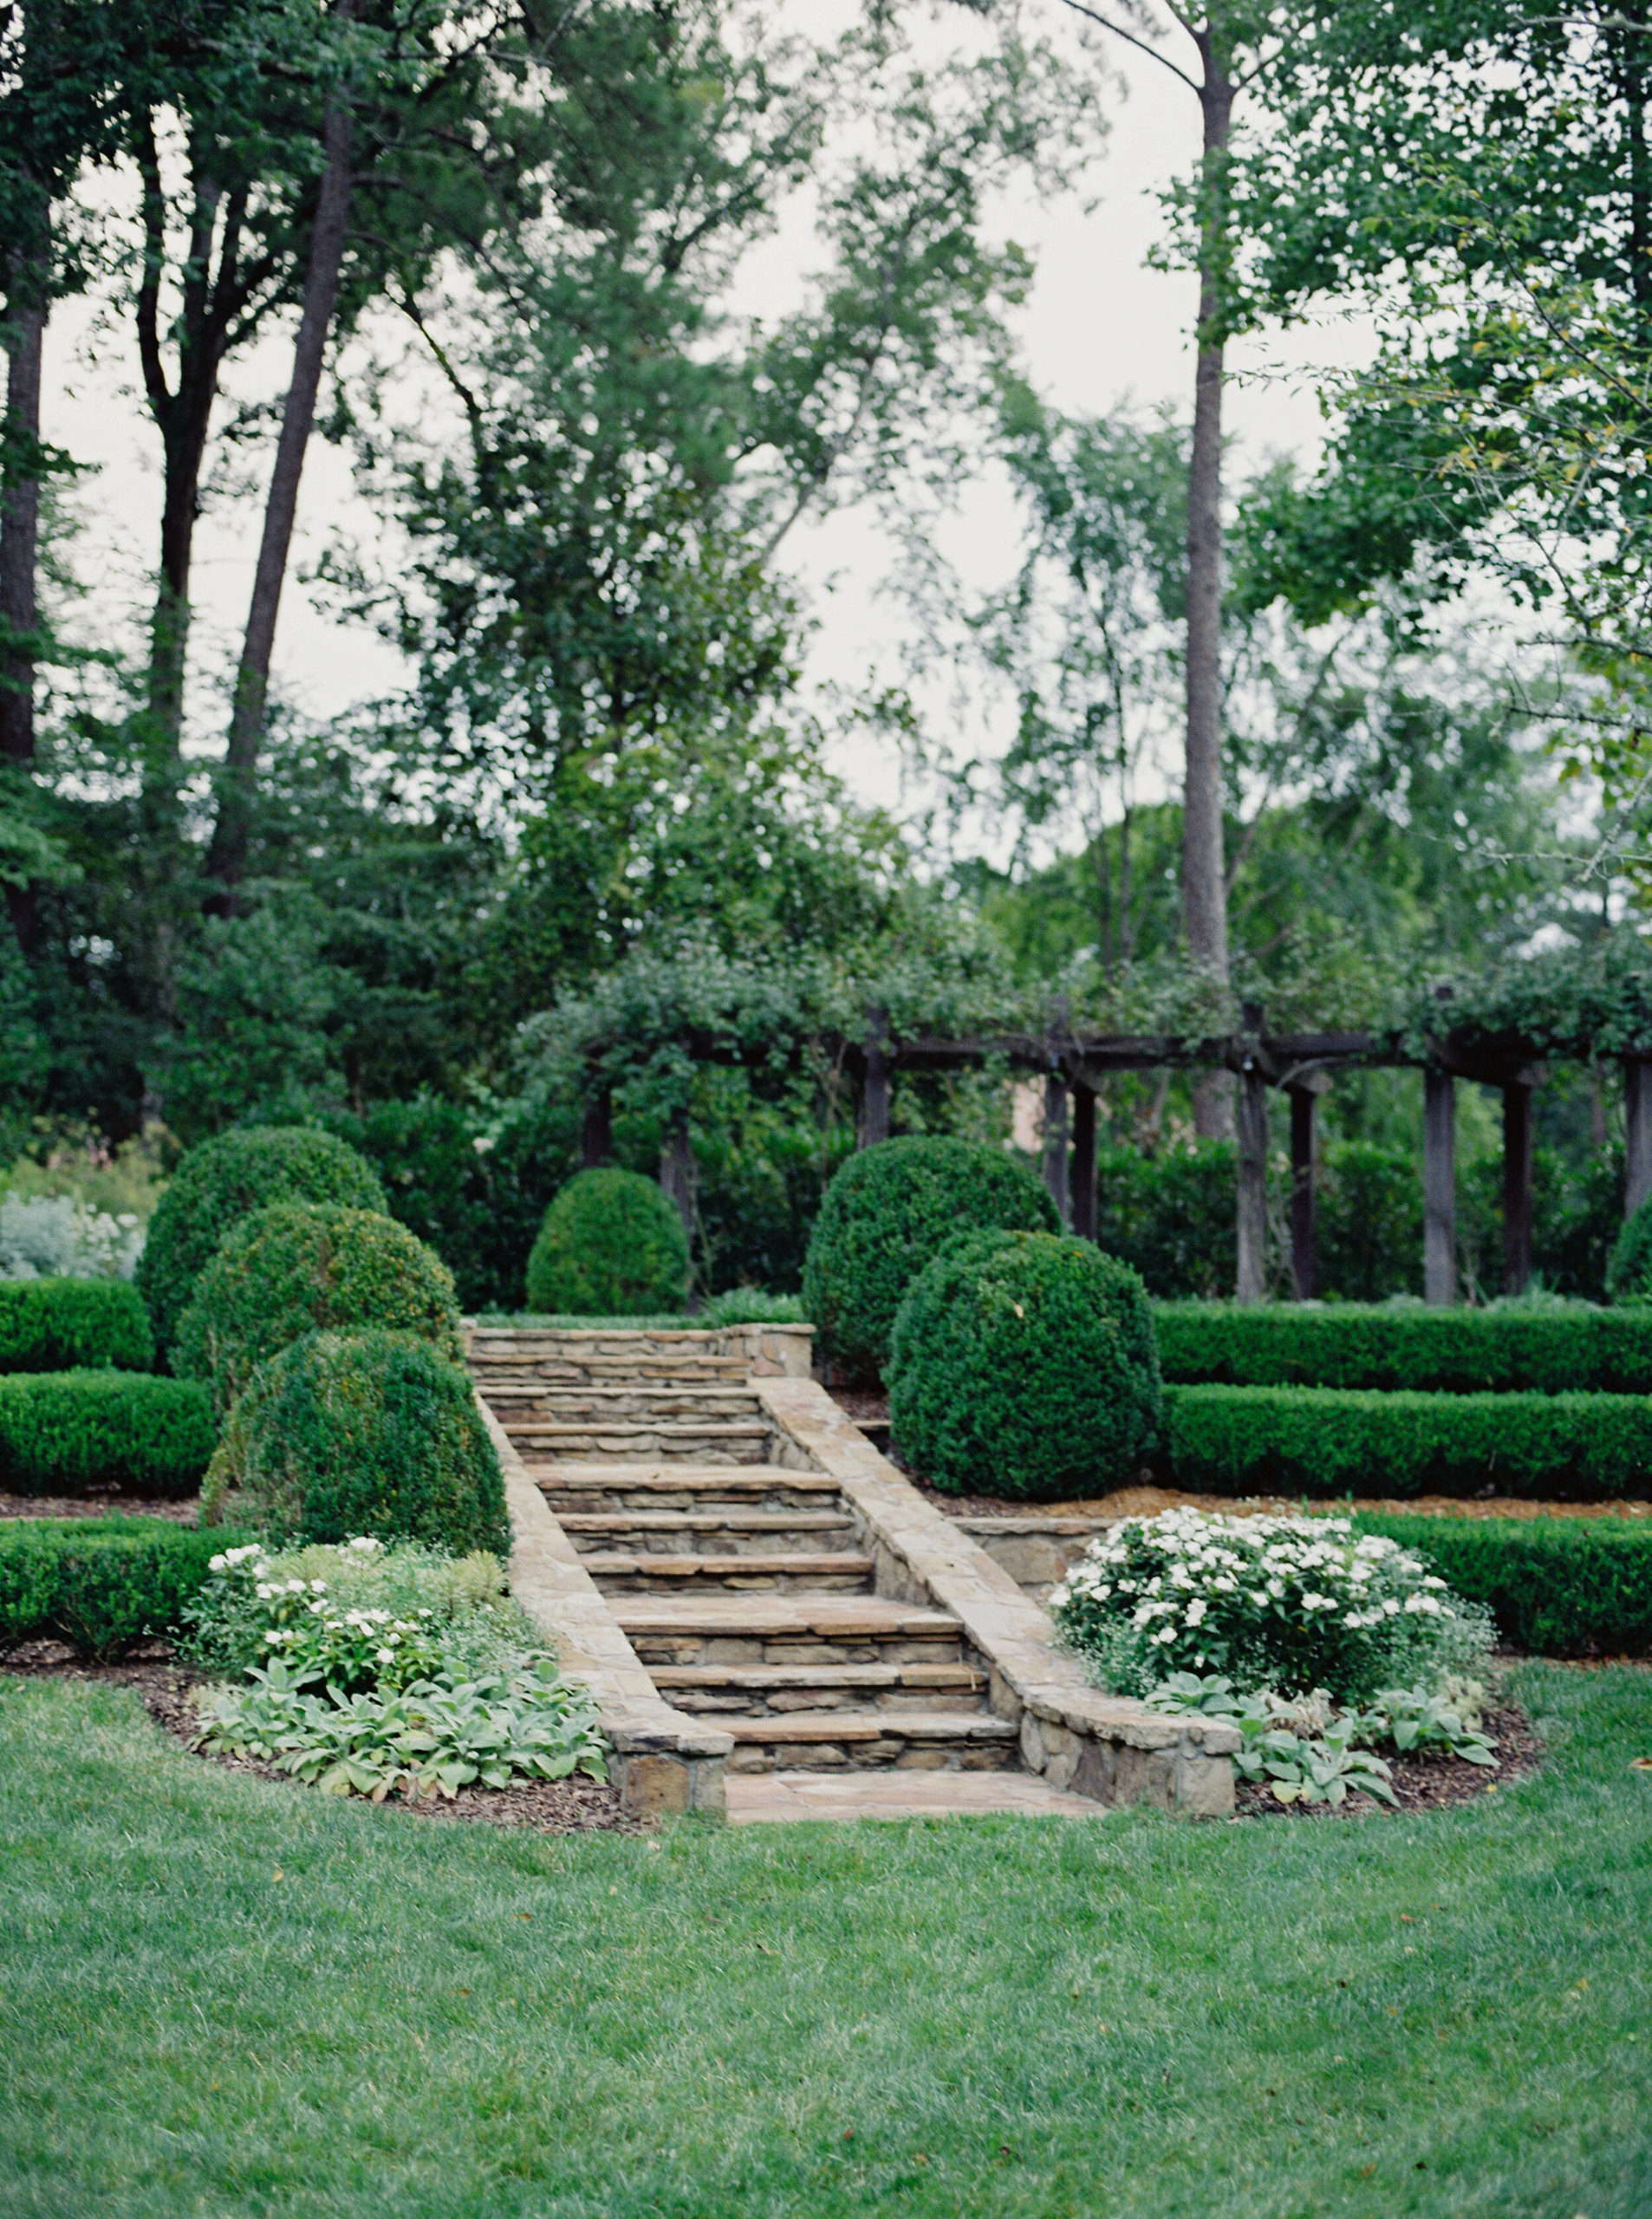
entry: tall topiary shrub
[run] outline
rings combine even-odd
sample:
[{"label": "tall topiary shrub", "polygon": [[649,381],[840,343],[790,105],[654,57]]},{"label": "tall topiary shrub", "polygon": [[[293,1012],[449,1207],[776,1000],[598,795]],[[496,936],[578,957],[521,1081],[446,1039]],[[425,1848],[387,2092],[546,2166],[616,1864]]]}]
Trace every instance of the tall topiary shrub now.
[{"label": "tall topiary shrub", "polygon": [[179,1323],[172,1363],[179,1375],[207,1382],[221,1415],[245,1387],[257,1366],[310,1331],[380,1328],[416,1332],[455,1363],[465,1358],[452,1276],[435,1253],[399,1223],[380,1214],[324,1204],[281,1203],[251,1214],[232,1229],[197,1282],[194,1296]]},{"label": "tall topiary shrub", "polygon": [[1607,1290],[1612,1299],[1620,1302],[1652,1298],[1652,1199],[1647,1200],[1625,1220],[1612,1251],[1607,1272]]},{"label": "tall topiary shrub", "polygon": [[855,1375],[875,1375],[888,1358],[896,1311],[909,1285],[949,1239],[968,1228],[1057,1232],[1060,1222],[1051,1198],[1033,1175],[998,1149],[946,1136],[896,1138],[851,1156],[827,1188],[805,1259],[803,1292],[805,1311],[816,1326],[819,1352]]},{"label": "tall topiary shrub", "polygon": [[655,1182],[638,1174],[607,1168],[581,1172],[563,1187],[550,1204],[530,1256],[527,1274],[529,1307],[542,1313],[629,1316],[680,1310],[686,1298],[689,1261],[687,1242],[679,1214]]},{"label": "tall topiary shrub", "polygon": [[913,1281],[897,1315],[889,1376],[891,1429],[895,1444],[920,1475],[944,1491],[1037,1500],[1097,1494],[1133,1480],[1157,1447],[1161,1422],[1161,1389],[1150,1309],[1139,1274],[1086,1241],[1043,1233],[988,1231],[954,1237]]},{"label": "tall topiary shrub", "polygon": [[197,1279],[231,1228],[251,1212],[279,1201],[327,1202],[383,1214],[386,1201],[376,1175],[359,1155],[330,1135],[305,1128],[238,1128],[200,1145],[185,1155],[154,1213],[134,1278],[148,1309],[159,1353],[168,1357],[179,1319],[192,1294]]},{"label": "tall topiary shrub", "polygon": [[465,1372],[427,1342],[410,1334],[378,1331],[353,1335],[319,1331],[306,1336],[259,1370],[232,1411],[203,1489],[203,1524],[232,1520],[278,1540],[340,1542],[359,1535],[417,1539],[461,1555],[478,1548],[507,1556],[511,1543],[500,1467]]}]

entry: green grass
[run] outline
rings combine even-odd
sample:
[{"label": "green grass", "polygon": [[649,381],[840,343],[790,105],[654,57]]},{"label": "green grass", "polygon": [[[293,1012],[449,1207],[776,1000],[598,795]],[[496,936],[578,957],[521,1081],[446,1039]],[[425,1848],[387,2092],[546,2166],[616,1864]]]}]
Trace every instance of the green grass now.
[{"label": "green grass", "polygon": [[1309,2215],[1475,2214],[1492,2219],[1641,2219],[1652,2207],[1648,1924],[1652,1916],[1652,1780],[1627,1764],[1652,1747],[1652,1674],[1532,1666],[1519,1682],[1555,1750],[1548,1773],[1435,1818],[1194,1825],[1138,1813],[1083,1823],[992,1820],[720,1831],[685,1821],[660,1838],[548,1838],[430,1822],[252,1780],[189,1760],[118,1689],[12,1680],[0,1686],[0,2209],[11,2219],[507,2215],[512,2219],[807,2219],[1076,2215],[1076,2219],[1308,2219]]}]

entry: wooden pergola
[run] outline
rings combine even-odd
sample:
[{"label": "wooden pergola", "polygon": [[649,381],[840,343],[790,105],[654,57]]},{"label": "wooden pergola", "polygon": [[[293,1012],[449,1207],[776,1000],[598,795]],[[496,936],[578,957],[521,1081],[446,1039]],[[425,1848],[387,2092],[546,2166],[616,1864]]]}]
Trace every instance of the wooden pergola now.
[{"label": "wooden pergola", "polygon": [[[1236,1296],[1244,1302],[1265,1297],[1267,1091],[1282,1090],[1291,1103],[1290,1265],[1292,1297],[1312,1300],[1317,1284],[1313,1169],[1318,1103],[1341,1071],[1375,1067],[1419,1068],[1423,1071],[1424,1299],[1445,1306],[1456,1300],[1455,1084],[1461,1078],[1502,1091],[1505,1292],[1520,1293],[1531,1278],[1532,1226],[1532,1092],[1545,1077],[1541,1064],[1518,1043],[1493,1046],[1449,1023],[1450,989],[1439,991],[1441,1025],[1420,1055],[1394,1035],[1363,1031],[1268,1032],[1261,1004],[1245,1004],[1238,1031],[1197,1038],[1084,1032],[1056,1021],[1042,1032],[894,1038],[881,1009],[870,1008],[863,1037],[830,1036],[829,1046],[861,1092],[857,1146],[867,1147],[889,1138],[891,1082],[896,1074],[979,1069],[992,1060],[1044,1078],[1043,1177],[1065,1225],[1086,1239],[1097,1235],[1096,1104],[1100,1084],[1115,1072],[1226,1068],[1237,1077]],[[1623,1057],[1627,1146],[1626,1215],[1652,1194],[1652,1051]],[[600,1070],[602,1040],[587,1042],[589,1065],[581,1155],[587,1168],[611,1160],[611,1087]],[[660,1178],[692,1231],[693,1168],[686,1107],[667,1123]],[[738,1046],[712,1030],[693,1029],[680,1041],[691,1061],[745,1069],[774,1068],[771,1048]]]},{"label": "wooden pergola", "polygon": [[[1445,1306],[1456,1299],[1455,1085],[1459,1078],[1497,1088],[1503,1093],[1505,1292],[1520,1293],[1531,1279],[1532,1224],[1532,1091],[1545,1076],[1540,1064],[1514,1050],[1493,1050],[1448,1025],[1449,989],[1440,994],[1441,1025],[1422,1056],[1407,1051],[1395,1036],[1358,1031],[1268,1033],[1261,1005],[1245,1004],[1239,1031],[1199,1039],[1076,1032],[1057,1025],[1044,1033],[891,1040],[875,1011],[864,1042],[846,1044],[845,1059],[861,1077],[862,1147],[888,1137],[890,1081],[897,1070],[934,1071],[979,1067],[992,1058],[1044,1078],[1043,1176],[1065,1224],[1082,1237],[1096,1237],[1096,1094],[1102,1079],[1119,1071],[1227,1068],[1238,1079],[1237,1297],[1246,1302],[1265,1296],[1267,1090],[1283,1090],[1291,1104],[1290,1260],[1292,1297],[1312,1300],[1317,1281],[1314,1174],[1317,1104],[1341,1070],[1384,1066],[1421,1068],[1424,1075],[1424,1299]],[[1626,1215],[1652,1192],[1652,1055],[1623,1057],[1627,1138]]]}]

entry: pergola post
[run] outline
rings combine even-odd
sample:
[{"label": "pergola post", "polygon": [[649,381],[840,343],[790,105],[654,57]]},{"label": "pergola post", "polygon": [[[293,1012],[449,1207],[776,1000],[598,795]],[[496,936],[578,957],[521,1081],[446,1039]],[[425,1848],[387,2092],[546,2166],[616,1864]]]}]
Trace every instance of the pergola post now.
[{"label": "pergola post", "polygon": [[1504,1160],[1503,1187],[1505,1292],[1515,1296],[1525,1292],[1531,1275],[1533,1218],[1532,1175],[1532,1087],[1519,1082],[1503,1088]]},{"label": "pergola post", "polygon": [[1330,1083],[1324,1073],[1315,1073],[1287,1088],[1291,1113],[1291,1181],[1289,1209],[1292,1296],[1298,1301],[1313,1301],[1317,1292],[1317,1202],[1315,1183],[1317,1102]]},{"label": "pergola post", "polygon": [[612,1162],[612,1090],[605,1085],[595,1088],[588,1097],[582,1123],[581,1159],[582,1169],[602,1168]]},{"label": "pergola post", "polygon": [[1626,1160],[1625,1216],[1629,1217],[1652,1194],[1652,1059],[1631,1057],[1624,1059],[1625,1092]]},{"label": "pergola post", "polygon": [[1075,1235],[1094,1241],[1097,1233],[1096,1186],[1096,1093],[1092,1088],[1079,1083],[1073,1088],[1072,1153],[1070,1208],[1070,1228]]},{"label": "pergola post", "polygon": [[[1236,1107],[1238,1149],[1236,1295],[1240,1303],[1259,1303],[1265,1296],[1267,1106],[1267,1078],[1258,1054],[1247,1051],[1242,1055]],[[1259,1004],[1245,1004],[1242,1013],[1246,1032],[1259,1036],[1264,1012]]]},{"label": "pergola post", "polygon": [[1067,1083],[1063,1074],[1052,1070],[1045,1078],[1042,1158],[1043,1178],[1063,1226],[1070,1222],[1069,1169],[1069,1119]]},{"label": "pergola post", "polygon": [[1451,1075],[1430,1066],[1424,1073],[1424,1259],[1425,1300],[1432,1305],[1450,1306],[1456,1298],[1456,1276],[1454,1151],[1454,1082]]},{"label": "pergola post", "polygon": [[862,1110],[857,1145],[863,1149],[888,1140],[890,1118],[890,1075],[886,1038],[887,1012],[878,1005],[868,1009]]},{"label": "pergola post", "polygon": [[692,1243],[695,1220],[696,1175],[691,1142],[688,1112],[685,1106],[671,1114],[660,1154],[660,1186],[676,1207],[686,1235]]}]

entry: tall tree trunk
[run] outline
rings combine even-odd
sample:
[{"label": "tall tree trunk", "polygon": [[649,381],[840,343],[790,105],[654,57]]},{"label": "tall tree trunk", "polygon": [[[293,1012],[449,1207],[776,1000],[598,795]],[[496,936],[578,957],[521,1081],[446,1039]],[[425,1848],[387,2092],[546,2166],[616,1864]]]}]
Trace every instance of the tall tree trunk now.
[{"label": "tall tree trunk", "polygon": [[[1200,40],[1204,61],[1199,322],[1194,413],[1188,494],[1186,674],[1187,706],[1181,889],[1184,933],[1189,953],[1224,980],[1228,972],[1228,945],[1223,835],[1222,719],[1220,641],[1222,589],[1221,452],[1224,361],[1221,328],[1226,244],[1222,167],[1229,135],[1233,93],[1221,49],[1207,31]],[[1195,1130],[1203,1137],[1232,1138],[1235,1130],[1232,1077],[1225,1070],[1201,1074],[1193,1091]]]},{"label": "tall tree trunk", "polygon": [[[0,497],[0,621],[6,636],[0,652],[0,758],[18,766],[32,766],[35,756],[35,654],[25,641],[35,632],[38,619],[36,582],[40,484],[31,464],[38,449],[45,306],[29,302],[25,289],[30,273],[16,270],[8,309],[10,330],[5,412],[5,443],[10,469],[23,468]],[[31,885],[7,887],[7,901],[13,928],[24,955],[32,953],[39,938],[38,889]]]},{"label": "tall tree trunk", "polygon": [[[294,361],[266,503],[262,537],[237,685],[207,873],[216,888],[206,906],[219,914],[233,913],[237,888],[244,873],[251,827],[254,771],[263,733],[270,660],[305,453],[313,426],[325,353],[336,303],[345,246],[352,180],[350,114],[341,94],[329,103],[322,128],[326,160],[319,192]],[[352,12],[351,0],[338,0],[334,14],[343,18]]]}]

